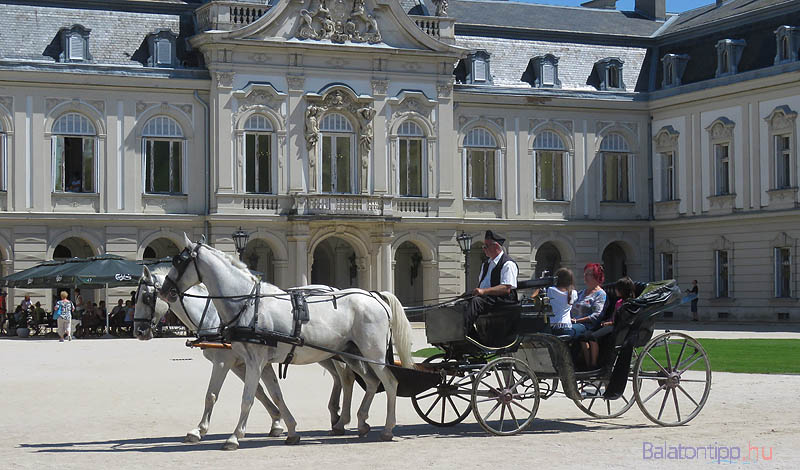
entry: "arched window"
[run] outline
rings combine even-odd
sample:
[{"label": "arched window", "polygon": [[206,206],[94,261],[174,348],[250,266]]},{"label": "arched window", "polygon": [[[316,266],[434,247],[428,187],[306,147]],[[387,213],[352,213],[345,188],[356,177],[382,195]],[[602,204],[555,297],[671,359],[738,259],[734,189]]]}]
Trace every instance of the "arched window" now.
[{"label": "arched window", "polygon": [[156,116],[147,121],[143,129],[143,141],[145,161],[144,189],[146,193],[182,193],[183,165],[183,156],[184,135],[180,125],[173,119],[167,116]]},{"label": "arched window", "polygon": [[605,137],[600,146],[603,162],[603,201],[628,202],[632,201],[633,171],[633,156],[625,139],[622,135],[613,133]]},{"label": "arched window", "polygon": [[273,193],[272,178],[272,161],[273,129],[271,123],[264,115],[254,114],[248,118],[245,124],[245,190],[249,193]]},{"label": "arched window", "polygon": [[399,126],[398,133],[399,183],[399,194],[402,196],[421,196],[425,195],[424,188],[425,175],[424,154],[424,134],[419,125],[412,121],[405,121]]},{"label": "arched window", "polygon": [[320,125],[320,130],[322,134],[322,170],[321,174],[322,182],[322,191],[330,193],[355,193],[355,171],[354,132],[350,121],[343,115],[336,113],[332,113],[325,116]]},{"label": "arched window", "polygon": [[464,145],[466,150],[467,168],[467,197],[471,198],[496,199],[495,163],[498,147],[495,139],[491,133],[484,128],[474,128],[465,136]]},{"label": "arched window", "polygon": [[536,169],[536,199],[543,200],[554,200],[561,201],[565,199],[565,157],[567,149],[559,135],[552,131],[546,130],[539,133],[535,139],[533,145]]},{"label": "arched window", "polygon": [[90,193],[95,191],[96,140],[96,128],[88,118],[79,113],[69,113],[61,116],[53,123],[52,134],[54,191],[81,192],[86,192]]}]

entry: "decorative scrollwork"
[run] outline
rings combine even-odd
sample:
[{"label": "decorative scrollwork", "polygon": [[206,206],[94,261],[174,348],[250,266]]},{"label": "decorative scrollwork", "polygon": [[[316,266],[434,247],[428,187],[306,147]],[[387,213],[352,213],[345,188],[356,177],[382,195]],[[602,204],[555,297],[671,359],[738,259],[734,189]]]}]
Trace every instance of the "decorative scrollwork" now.
[{"label": "decorative scrollwork", "polygon": [[[382,41],[382,37],[379,31],[376,19],[366,11],[364,0],[320,0],[316,8],[303,9],[300,13],[300,22],[296,36],[301,39],[330,40],[335,43],[343,43],[348,41],[356,43],[366,43],[374,44]],[[347,7],[352,3],[352,8]]]}]

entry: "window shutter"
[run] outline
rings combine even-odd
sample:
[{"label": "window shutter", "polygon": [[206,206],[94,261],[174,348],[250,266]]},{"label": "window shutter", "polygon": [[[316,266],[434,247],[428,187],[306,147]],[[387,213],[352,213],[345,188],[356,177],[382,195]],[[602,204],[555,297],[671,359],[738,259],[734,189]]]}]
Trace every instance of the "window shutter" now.
[{"label": "window shutter", "polygon": [[544,62],[542,66],[542,83],[545,85],[554,85],[555,79],[555,69],[554,65],[548,62]]},{"label": "window shutter", "polygon": [[486,62],[480,59],[476,59],[473,61],[474,81],[477,82],[486,82]]},{"label": "window shutter", "polygon": [[68,50],[69,60],[82,60],[85,58],[84,53],[84,41],[82,37],[78,35],[70,35],[68,40],[68,44],[69,52]]},{"label": "window shutter", "polygon": [[156,53],[156,63],[160,65],[172,65],[172,46],[170,40],[162,39],[157,42]]}]

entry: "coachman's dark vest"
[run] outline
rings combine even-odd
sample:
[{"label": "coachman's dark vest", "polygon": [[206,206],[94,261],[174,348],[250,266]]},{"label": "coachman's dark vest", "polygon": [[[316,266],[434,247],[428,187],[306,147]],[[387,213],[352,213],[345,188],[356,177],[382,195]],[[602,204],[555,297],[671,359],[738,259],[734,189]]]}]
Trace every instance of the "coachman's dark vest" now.
[{"label": "coachman's dark vest", "polygon": [[[490,274],[490,288],[501,284],[501,271],[506,262],[511,262],[516,264],[504,251],[502,256]],[[512,289],[508,295],[500,296],[496,296],[516,303],[518,300],[516,289]],[[479,284],[483,281],[487,274],[489,264],[492,260],[486,260],[482,266],[482,273]]]}]

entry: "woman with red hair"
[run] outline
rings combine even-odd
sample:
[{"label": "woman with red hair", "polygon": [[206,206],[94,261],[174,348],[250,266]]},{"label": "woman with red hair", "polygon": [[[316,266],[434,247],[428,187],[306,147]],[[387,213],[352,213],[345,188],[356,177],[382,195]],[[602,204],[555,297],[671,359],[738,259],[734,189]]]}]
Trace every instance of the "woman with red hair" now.
[{"label": "woman with red hair", "polygon": [[[584,268],[584,282],[587,288],[578,292],[578,298],[573,304],[571,311],[572,321],[578,327],[579,331],[591,331],[600,325],[607,296],[601,286],[604,280],[604,271],[602,265],[595,263],[589,263]],[[596,367],[599,354],[599,348],[596,341],[584,341],[583,346],[584,356],[587,366],[591,369]]]}]

